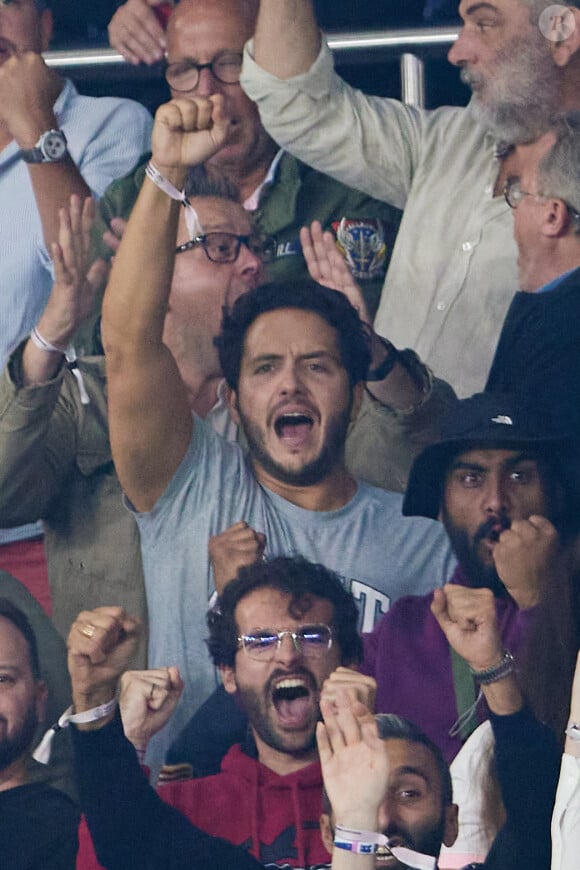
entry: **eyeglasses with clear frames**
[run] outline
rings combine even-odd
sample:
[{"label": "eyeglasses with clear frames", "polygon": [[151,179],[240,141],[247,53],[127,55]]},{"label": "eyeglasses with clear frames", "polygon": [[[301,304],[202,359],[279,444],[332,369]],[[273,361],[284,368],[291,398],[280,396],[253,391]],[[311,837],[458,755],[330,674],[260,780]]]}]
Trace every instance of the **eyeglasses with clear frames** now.
[{"label": "eyeglasses with clear frames", "polygon": [[215,79],[225,84],[235,84],[239,82],[243,57],[241,53],[225,52],[216,56],[210,63],[199,64],[191,59],[182,59],[168,64],[165,73],[166,81],[172,89],[178,92],[186,92],[194,90],[199,82],[201,70],[206,69],[210,70]]},{"label": "eyeglasses with clear frames", "polygon": [[241,246],[244,245],[263,262],[269,262],[275,258],[276,244],[274,238],[255,235],[237,235],[232,233],[216,231],[198,235],[189,241],[176,247],[175,253],[179,254],[201,245],[208,259],[215,263],[234,263],[239,255]]},{"label": "eyeglasses with clear frames", "polygon": [[286,635],[292,639],[295,650],[306,657],[321,657],[332,647],[332,630],[328,625],[320,624],[299,626],[296,630],[287,630],[257,629],[250,634],[238,636],[238,647],[243,649],[250,658],[264,662],[272,660]]}]

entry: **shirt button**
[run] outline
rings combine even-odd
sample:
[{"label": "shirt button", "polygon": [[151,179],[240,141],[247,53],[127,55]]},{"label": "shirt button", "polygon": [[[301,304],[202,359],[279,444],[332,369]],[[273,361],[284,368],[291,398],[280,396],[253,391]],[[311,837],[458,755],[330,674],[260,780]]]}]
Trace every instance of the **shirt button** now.
[{"label": "shirt button", "polygon": [[445,302],[441,301],[437,303],[436,308],[439,311],[445,311],[447,306]]},{"label": "shirt button", "polygon": [[462,244],[462,249],[464,252],[468,252],[472,250],[473,245],[471,242],[467,241]]}]

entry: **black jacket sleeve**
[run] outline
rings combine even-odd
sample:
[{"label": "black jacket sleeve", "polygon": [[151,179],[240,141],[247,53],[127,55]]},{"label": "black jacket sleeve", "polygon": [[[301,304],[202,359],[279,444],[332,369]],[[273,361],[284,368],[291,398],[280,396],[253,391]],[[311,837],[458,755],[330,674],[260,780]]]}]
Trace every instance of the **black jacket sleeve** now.
[{"label": "black jacket sleeve", "polygon": [[241,870],[262,870],[262,865],[244,850],[221,839],[209,835],[195,827],[178,811],[164,802],[150,785],[140,767],[133,747],[124,735],[118,713],[112,722],[95,731],[82,731],[72,728],[75,763],[81,806],[86,818],[98,859],[107,870],[125,870],[129,867],[174,870]]},{"label": "black jacket sleeve", "polygon": [[524,709],[515,714],[507,716],[489,715],[494,735],[496,767],[507,816],[506,823],[497,836],[483,866],[488,870],[550,870],[551,856],[550,825],[560,767],[561,749],[552,730],[538,721],[528,709]]}]

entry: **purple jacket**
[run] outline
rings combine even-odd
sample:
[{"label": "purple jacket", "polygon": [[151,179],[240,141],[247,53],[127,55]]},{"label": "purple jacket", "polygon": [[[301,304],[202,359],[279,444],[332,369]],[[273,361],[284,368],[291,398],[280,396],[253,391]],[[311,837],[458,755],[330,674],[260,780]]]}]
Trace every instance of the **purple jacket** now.
[{"label": "purple jacket", "polygon": [[[363,634],[364,656],[361,671],[377,679],[377,694],[376,711],[394,713],[408,718],[420,727],[439,746],[448,762],[452,761],[462,745],[461,737],[451,737],[448,733],[458,718],[449,645],[430,609],[433,595],[409,596],[399,599],[382,618],[371,633]],[[521,611],[510,597],[496,602],[500,633],[504,647],[510,650],[516,658],[532,622],[534,609]],[[459,565],[455,571],[451,582],[468,585]],[[478,707],[478,721],[486,720],[488,713],[482,702]]]}]

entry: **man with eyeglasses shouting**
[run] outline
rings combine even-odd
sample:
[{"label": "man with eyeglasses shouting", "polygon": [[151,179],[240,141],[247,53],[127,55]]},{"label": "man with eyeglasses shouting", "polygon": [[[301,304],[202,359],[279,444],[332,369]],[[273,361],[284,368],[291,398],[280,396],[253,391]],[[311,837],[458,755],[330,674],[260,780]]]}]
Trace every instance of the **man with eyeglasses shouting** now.
[{"label": "man with eyeglasses shouting", "polygon": [[[250,727],[246,742],[231,748],[218,775],[201,779],[184,781],[163,786],[158,793],[201,830],[243,847],[264,865],[307,868],[330,860],[319,833],[322,781],[315,740],[321,695],[331,703],[337,688],[372,707],[374,681],[349,669],[358,663],[361,653],[356,602],[333,572],[298,557],[281,557],[242,568],[208,615],[210,653],[227,689],[247,711]],[[139,749],[173,712],[182,684],[176,667],[126,674],[121,681],[121,718],[111,709],[88,712],[115,699],[117,681],[125,669],[138,627],[119,607],[80,613],[69,634],[69,660],[75,712],[93,720],[74,728],[74,742],[82,804],[99,858],[106,867],[188,867],[184,843],[176,843],[166,809],[146,780],[122,727]],[[80,867],[92,870],[85,830],[81,832]],[[219,866],[209,859],[204,866]]]},{"label": "man with eyeglasses shouting", "polygon": [[580,381],[580,345],[577,328],[580,317],[580,112],[571,112],[555,120],[552,130],[538,140],[521,175],[509,178],[505,188],[506,201],[513,210],[515,239],[518,247],[519,291],[514,297],[504,323],[485,390],[517,391],[542,399],[551,405],[564,431],[580,431],[580,404],[575,399]]},{"label": "man with eyeglasses shouting", "polygon": [[[134,520],[122,506],[120,489],[111,458],[108,429],[105,361],[102,353],[82,358],[73,372],[67,365],[65,356],[79,323],[91,307],[94,290],[103,276],[98,264],[87,273],[91,205],[74,198],[60,232],[61,252],[55,260],[56,280],[47,306],[37,325],[47,347],[38,347],[30,337],[12,355],[0,384],[5,404],[0,430],[1,471],[0,524],[12,525],[21,521],[44,520],[53,620],[64,637],[79,610],[114,600],[144,619],[146,610],[138,535]],[[206,233],[191,238],[182,212],[175,235],[177,247],[172,273],[169,303],[163,326],[163,340],[175,356],[191,410],[208,420],[225,437],[236,437],[237,432],[218,387],[223,378],[213,336],[218,333],[222,307],[231,305],[241,295],[254,287],[263,279],[262,258],[267,256],[269,243],[253,231],[249,217],[237,200],[237,192],[221,180],[210,181],[192,171],[184,184]],[[145,665],[145,637],[136,662]],[[74,378],[81,372],[81,384]]]},{"label": "man with eyeglasses shouting", "polygon": [[[244,42],[253,34],[259,0],[181,0],[170,16],[166,33],[162,33],[153,7],[143,0],[130,0],[117,10],[109,28],[111,42],[130,62],[162,60],[164,53],[167,61],[165,76],[173,97],[207,97],[217,93],[223,96],[233,127],[231,140],[208,160],[208,166],[227,177],[239,190],[241,200],[259,230],[276,238],[276,256],[267,265],[267,280],[306,277],[306,267],[302,256],[299,229],[316,219],[339,236],[342,251],[361,286],[370,314],[374,315],[400,218],[400,211],[306,166],[279,148],[262,126],[255,103],[246,96],[239,82]],[[128,218],[143,178],[144,165],[134,175],[111,186],[102,202],[94,234],[95,252],[100,256],[111,256],[100,240],[114,218]],[[163,47],[154,38],[162,35]]]}]

